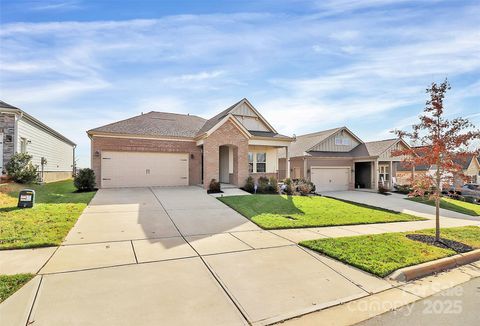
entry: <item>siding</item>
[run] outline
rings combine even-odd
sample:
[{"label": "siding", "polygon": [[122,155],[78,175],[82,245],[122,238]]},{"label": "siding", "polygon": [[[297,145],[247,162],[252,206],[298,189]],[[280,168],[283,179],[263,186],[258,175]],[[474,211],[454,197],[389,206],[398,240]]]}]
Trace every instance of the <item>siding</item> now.
[{"label": "siding", "polygon": [[245,103],[243,103],[236,108],[231,112],[242,124],[247,130],[262,131],[270,131],[268,127],[262,122],[254,111]]},{"label": "siding", "polygon": [[[359,142],[346,131],[342,130],[332,135],[312,148],[311,151],[316,151],[337,152],[348,152],[360,144]],[[347,138],[351,141],[349,145],[335,145],[335,139],[338,136]],[[304,150],[308,150],[307,148]]]},{"label": "siding", "polygon": [[401,161],[405,159],[405,156],[393,156],[392,153],[393,152],[400,149],[402,150],[406,149],[405,145],[402,144],[402,143],[398,143],[389,148],[379,156],[379,160],[388,160]]},{"label": "siding", "polygon": [[21,138],[25,138],[30,142],[27,146],[27,152],[33,156],[32,163],[35,165],[41,166],[41,157],[45,157],[47,161],[47,165],[44,167],[44,171],[73,171],[73,146],[61,140],[31,123],[21,118],[18,122],[17,152],[20,152],[21,148]]}]

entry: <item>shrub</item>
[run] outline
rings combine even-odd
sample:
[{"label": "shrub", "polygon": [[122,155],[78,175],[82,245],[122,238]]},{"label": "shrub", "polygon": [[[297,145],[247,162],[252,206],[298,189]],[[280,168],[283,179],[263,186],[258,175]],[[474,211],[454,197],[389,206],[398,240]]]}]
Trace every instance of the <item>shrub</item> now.
[{"label": "shrub", "polygon": [[11,177],[13,181],[20,183],[35,183],[39,181],[38,168],[31,163],[32,156],[26,153],[18,153],[13,155],[9,162],[6,164],[6,168],[7,174]]},{"label": "shrub", "polygon": [[220,181],[219,183],[216,179],[212,179],[209,184],[208,193],[219,193],[221,192],[221,188]]},{"label": "shrub", "polygon": [[269,191],[269,179],[267,178],[268,177],[262,176],[258,178],[257,182],[258,184],[257,193],[268,193]]},{"label": "shrub", "polygon": [[378,193],[383,194],[387,194],[389,191],[385,186],[381,185],[379,185],[378,192]]},{"label": "shrub", "polygon": [[410,185],[395,185],[396,192],[403,194],[407,194],[411,193],[412,189]]},{"label": "shrub", "polygon": [[269,182],[269,192],[273,194],[276,193],[278,193],[278,183],[276,178],[274,177],[270,177]]},{"label": "shrub", "polygon": [[298,180],[296,184],[296,190],[303,196],[305,196],[311,193],[312,191],[312,187],[311,183],[305,180],[301,179],[302,180]]},{"label": "shrub", "polygon": [[92,191],[95,189],[96,185],[95,178],[95,174],[93,170],[89,168],[83,168],[85,169],[80,169],[75,176],[74,181],[74,186],[76,187],[78,191],[83,192]]},{"label": "shrub", "polygon": [[286,185],[285,191],[287,195],[292,195],[294,193],[294,189],[292,180],[289,178],[288,178],[284,180],[284,184]]},{"label": "shrub", "polygon": [[246,181],[245,185],[243,189],[248,192],[251,193],[255,192],[254,191],[254,187],[255,185],[253,177],[249,176],[246,180]]}]

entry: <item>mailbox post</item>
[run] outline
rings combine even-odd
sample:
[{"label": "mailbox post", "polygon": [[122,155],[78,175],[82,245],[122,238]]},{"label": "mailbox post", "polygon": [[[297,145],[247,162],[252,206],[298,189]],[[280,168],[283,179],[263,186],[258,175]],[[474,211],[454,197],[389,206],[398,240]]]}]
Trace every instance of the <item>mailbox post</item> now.
[{"label": "mailbox post", "polygon": [[35,191],[30,189],[24,189],[20,191],[18,198],[18,203],[17,207],[20,208],[31,208],[34,206],[35,200]]}]

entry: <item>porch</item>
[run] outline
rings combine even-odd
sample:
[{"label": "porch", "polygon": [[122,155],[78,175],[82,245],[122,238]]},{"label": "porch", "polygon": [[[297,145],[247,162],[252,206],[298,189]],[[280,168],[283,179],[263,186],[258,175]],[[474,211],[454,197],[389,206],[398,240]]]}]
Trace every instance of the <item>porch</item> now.
[{"label": "porch", "polygon": [[389,190],[393,190],[396,183],[396,168],[399,161],[389,160],[390,161],[382,160],[355,160],[354,165],[355,184],[354,186],[356,190],[368,190],[377,191],[379,187],[383,187]]}]

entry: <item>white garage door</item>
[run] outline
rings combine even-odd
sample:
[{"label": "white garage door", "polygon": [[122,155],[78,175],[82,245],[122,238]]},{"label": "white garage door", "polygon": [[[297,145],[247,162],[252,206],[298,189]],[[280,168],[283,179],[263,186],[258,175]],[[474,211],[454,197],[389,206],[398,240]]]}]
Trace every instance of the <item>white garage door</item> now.
[{"label": "white garage door", "polygon": [[349,177],[350,167],[311,167],[311,181],[315,184],[316,188],[316,192],[327,191],[339,191],[348,190],[349,186]]},{"label": "white garage door", "polygon": [[122,187],[170,186],[181,186],[189,184],[188,175],[188,154],[184,153],[155,153],[133,152],[102,152],[101,175],[103,188]]}]

